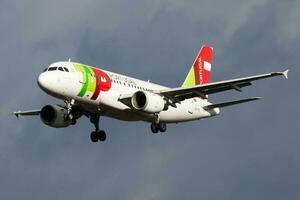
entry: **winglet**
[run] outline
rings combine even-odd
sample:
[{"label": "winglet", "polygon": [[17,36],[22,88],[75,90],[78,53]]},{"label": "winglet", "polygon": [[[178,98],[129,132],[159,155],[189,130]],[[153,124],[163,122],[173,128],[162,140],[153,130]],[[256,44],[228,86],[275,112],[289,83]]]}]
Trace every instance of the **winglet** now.
[{"label": "winglet", "polygon": [[288,78],[288,74],[289,70],[286,70],[283,72],[282,73],[287,80]]},{"label": "winglet", "polygon": [[20,115],[19,112],[21,111],[16,111],[18,112],[13,112],[13,113],[17,118],[18,120]]}]

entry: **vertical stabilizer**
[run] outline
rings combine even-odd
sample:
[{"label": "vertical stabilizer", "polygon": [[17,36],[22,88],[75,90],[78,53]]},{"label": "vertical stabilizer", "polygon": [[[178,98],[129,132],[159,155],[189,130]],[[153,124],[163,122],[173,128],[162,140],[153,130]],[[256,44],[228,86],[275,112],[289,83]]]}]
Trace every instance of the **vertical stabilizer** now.
[{"label": "vertical stabilizer", "polygon": [[182,86],[185,87],[189,87],[202,84],[209,83],[210,81],[210,76],[212,63],[213,53],[213,48],[207,45],[203,45],[196,58]]}]

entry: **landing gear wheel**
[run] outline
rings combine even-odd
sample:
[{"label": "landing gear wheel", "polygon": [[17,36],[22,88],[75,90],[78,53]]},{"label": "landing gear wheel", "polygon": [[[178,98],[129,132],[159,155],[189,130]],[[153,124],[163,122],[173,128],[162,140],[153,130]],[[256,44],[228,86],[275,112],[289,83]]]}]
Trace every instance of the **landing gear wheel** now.
[{"label": "landing gear wheel", "polygon": [[94,124],[95,126],[95,131],[91,133],[90,139],[91,137],[92,142],[103,141],[107,140],[106,139],[106,135],[105,131],[99,129],[99,123],[100,115],[90,115],[90,122]]},{"label": "landing gear wheel", "polygon": [[159,131],[161,132],[165,132],[167,130],[167,126],[166,123],[159,123],[158,126]]},{"label": "landing gear wheel", "polygon": [[154,132],[154,134],[158,133],[159,130],[157,125],[154,123],[151,124],[151,130],[153,134]]},{"label": "landing gear wheel", "polygon": [[98,136],[97,132],[92,132],[90,135],[90,137],[91,141],[95,143],[96,142],[98,142]]},{"label": "landing gear wheel", "polygon": [[105,141],[106,139],[106,135],[105,131],[102,130],[98,132],[98,139],[101,141]]}]

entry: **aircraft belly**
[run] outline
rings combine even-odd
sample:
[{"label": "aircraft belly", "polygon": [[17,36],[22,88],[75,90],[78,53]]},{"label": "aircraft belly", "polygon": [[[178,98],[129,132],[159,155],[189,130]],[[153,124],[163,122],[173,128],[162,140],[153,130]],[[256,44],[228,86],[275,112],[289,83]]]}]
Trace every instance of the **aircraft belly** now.
[{"label": "aircraft belly", "polygon": [[134,113],[129,110],[119,110],[112,107],[107,106],[103,105],[97,106],[90,104],[89,104],[82,102],[80,105],[87,111],[92,113],[99,114],[101,115],[99,116],[105,116],[121,120],[126,121],[138,121],[142,119]]},{"label": "aircraft belly", "polygon": [[114,109],[110,109],[108,110],[104,110],[103,115],[109,117],[120,120],[125,121],[141,121],[141,117],[140,117],[133,112],[130,112],[130,110],[126,111],[122,111]]},{"label": "aircraft belly", "polygon": [[185,101],[184,100],[181,104],[177,104],[177,108],[171,107],[166,111],[161,112],[159,116],[160,116],[160,121],[166,122],[169,123],[176,123],[188,121],[197,120],[204,118],[210,117],[213,115],[212,114],[206,111],[198,104],[200,102],[193,102],[189,100]]}]

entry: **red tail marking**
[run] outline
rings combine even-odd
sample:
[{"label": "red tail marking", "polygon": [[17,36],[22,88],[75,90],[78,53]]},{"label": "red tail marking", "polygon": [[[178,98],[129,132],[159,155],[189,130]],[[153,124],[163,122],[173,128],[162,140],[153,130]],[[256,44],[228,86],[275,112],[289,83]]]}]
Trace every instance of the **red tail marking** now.
[{"label": "red tail marking", "polygon": [[199,53],[193,65],[194,69],[195,77],[195,84],[197,85],[202,84],[209,83],[210,79],[210,74],[212,62],[213,53],[213,49],[210,47],[206,45],[204,45],[199,52]]}]

